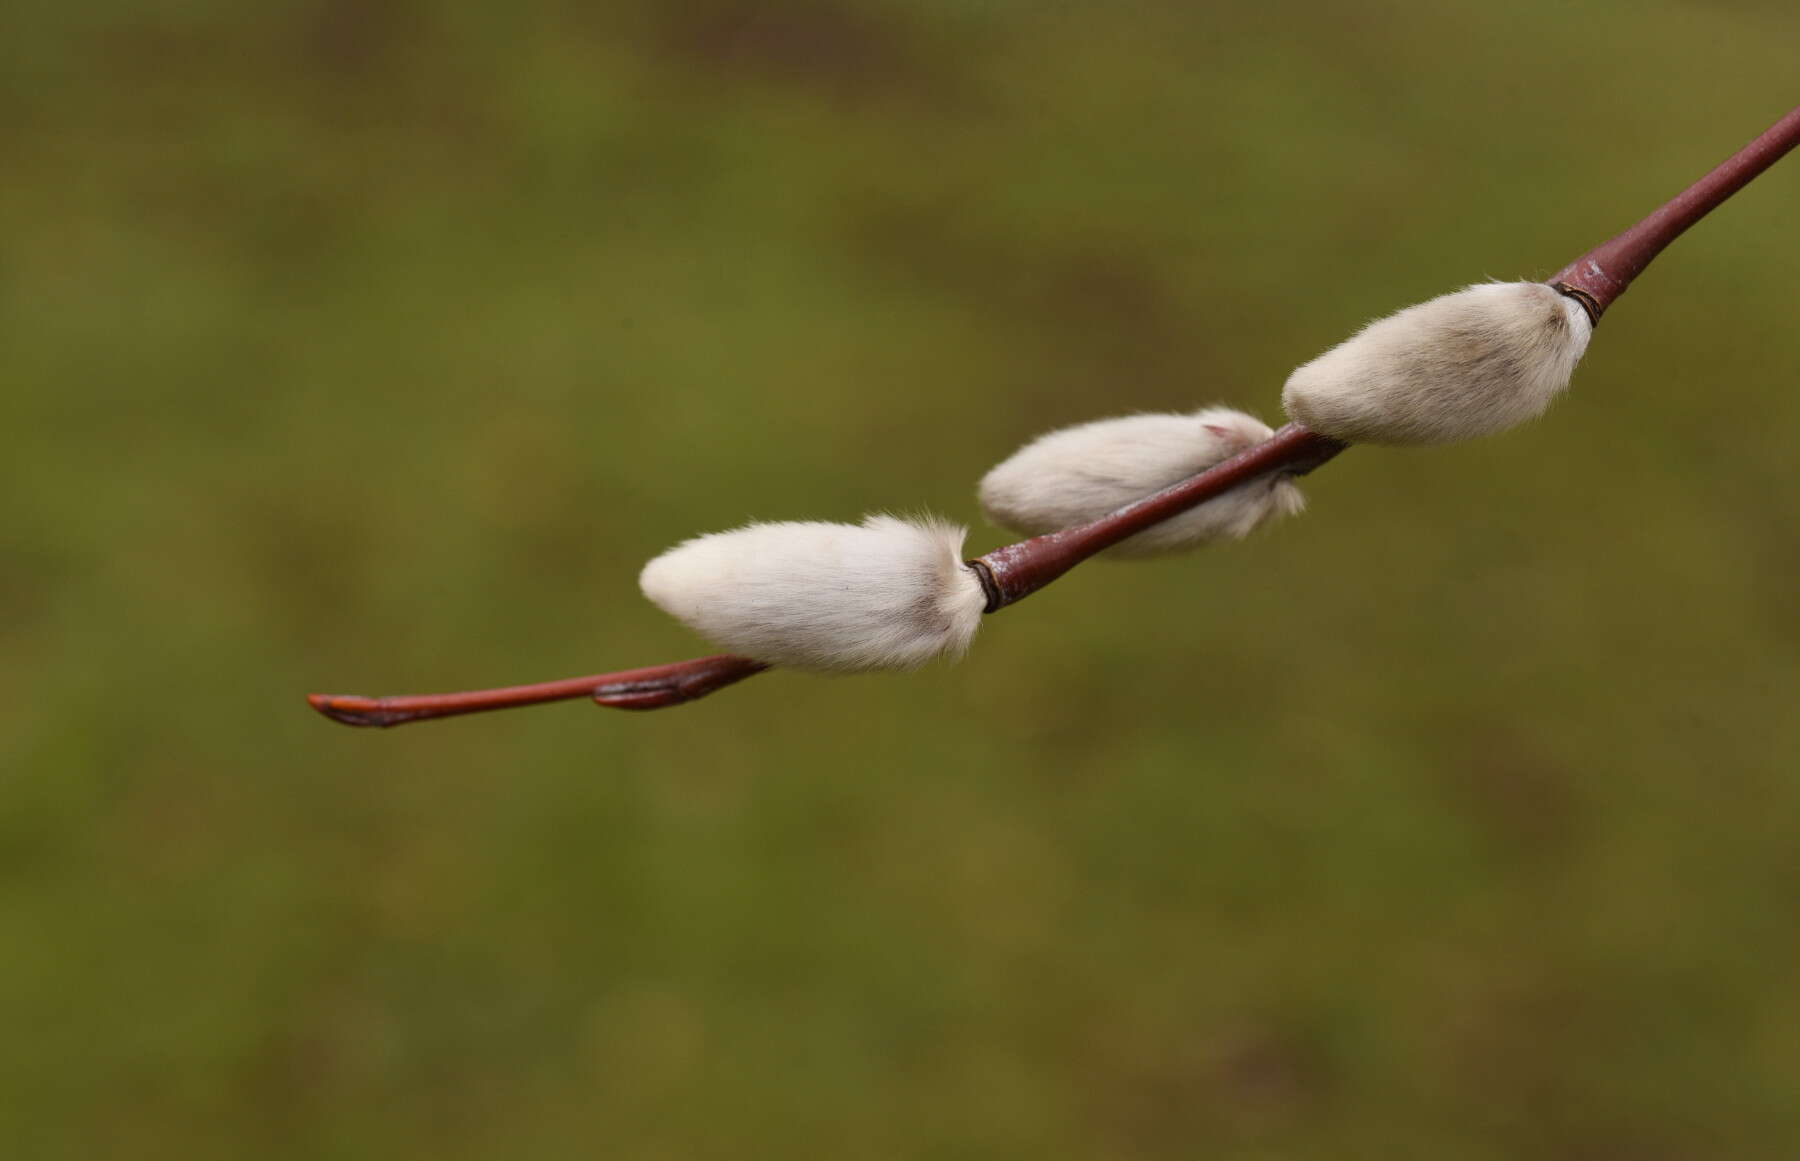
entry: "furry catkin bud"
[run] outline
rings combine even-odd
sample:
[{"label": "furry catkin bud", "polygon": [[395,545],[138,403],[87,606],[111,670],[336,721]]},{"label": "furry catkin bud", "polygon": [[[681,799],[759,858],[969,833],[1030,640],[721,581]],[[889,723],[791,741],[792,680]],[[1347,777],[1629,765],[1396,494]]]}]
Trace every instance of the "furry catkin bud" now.
[{"label": "furry catkin bud", "polygon": [[962,654],[979,625],[986,599],[978,579],[960,558],[966,529],[933,520],[911,521],[872,515],[858,525],[817,522],[760,523],[688,540],[647,563],[640,576],[641,591],[655,604],[716,644],[776,666],[832,672],[914,668],[938,656]]},{"label": "furry catkin bud", "polygon": [[[1050,432],[1027,444],[985,476],[979,487],[980,505],[991,522],[1017,532],[1034,535],[1089,522],[1208,468],[1269,438],[1272,430],[1252,416],[1227,408],[1211,408],[1192,414],[1140,414],[1097,421]],[[1304,508],[1304,497],[1290,478],[1272,475],[1244,485],[1130,537],[1105,551],[1108,557],[1146,557],[1190,549],[1211,540],[1243,537],[1272,515],[1290,515]]]},{"label": "furry catkin bud", "polygon": [[1341,344],[1292,372],[1282,398],[1288,415],[1316,431],[1345,442],[1396,445],[1440,444],[1495,434],[1539,416],[1566,385],[1589,340],[1592,325],[1579,303],[1541,283],[1480,284],[1424,302],[1372,323]]}]

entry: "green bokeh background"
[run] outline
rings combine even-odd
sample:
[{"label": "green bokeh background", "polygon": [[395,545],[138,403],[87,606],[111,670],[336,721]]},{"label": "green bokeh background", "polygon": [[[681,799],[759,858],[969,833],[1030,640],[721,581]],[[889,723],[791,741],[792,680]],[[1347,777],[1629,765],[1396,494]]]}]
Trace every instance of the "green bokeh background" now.
[{"label": "green bokeh background", "polygon": [[1778,1158],[1800,1144],[1800,607],[1800,499],[1791,450],[1800,421],[1800,160],[1779,167],[1672,250],[1605,321],[1569,395],[1545,421],[1500,439],[1430,452],[1353,451],[1307,482],[1313,510],[1244,544],[1158,565],[1091,565],[986,625],[966,662],[899,677],[764,676],[694,707],[640,717],[574,704],[384,732],[342,730],[307,712],[302,693],[457,689],[648,664],[706,651],[635,592],[639,564],[676,539],[758,517],[838,519],[925,508],[970,521],[974,551],[1004,542],[974,511],[972,482],[1035,432],[1108,413],[1229,403],[1274,418],[1285,373],[1375,315],[1484,277],[1541,277],[1667,197],[1794,103],[1800,10],[1788,2],[1224,4],[779,3],[14,3],[0,9],[0,1151],[18,1159],[406,1158]]}]

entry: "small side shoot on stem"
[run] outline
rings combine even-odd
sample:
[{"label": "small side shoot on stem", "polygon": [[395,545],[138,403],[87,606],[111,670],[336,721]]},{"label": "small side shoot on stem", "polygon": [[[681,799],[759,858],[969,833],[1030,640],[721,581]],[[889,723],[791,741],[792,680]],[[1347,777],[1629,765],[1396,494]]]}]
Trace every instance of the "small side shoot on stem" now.
[{"label": "small side shoot on stem", "polygon": [[742,656],[716,655],[691,660],[600,675],[494,689],[434,695],[407,695],[373,698],[356,695],[308,695],[309,704],[322,715],[348,726],[386,727],[418,721],[583,698],[614,708],[643,710],[663,708],[695,700],[768,668],[766,664]]}]

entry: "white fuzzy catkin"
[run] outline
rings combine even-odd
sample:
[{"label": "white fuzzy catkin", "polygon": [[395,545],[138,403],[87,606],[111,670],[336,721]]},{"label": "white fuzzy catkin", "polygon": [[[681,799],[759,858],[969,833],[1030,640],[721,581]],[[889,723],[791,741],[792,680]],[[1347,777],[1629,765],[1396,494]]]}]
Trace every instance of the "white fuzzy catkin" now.
[{"label": "white fuzzy catkin", "polygon": [[688,540],[650,561],[640,573],[640,588],[652,602],[716,644],[773,665],[817,671],[842,672],[914,668],[940,655],[961,655],[979,626],[986,601],[980,582],[960,557],[966,529],[934,520],[911,521],[877,514],[856,525],[819,522],[760,523]]},{"label": "white fuzzy catkin", "polygon": [[[1217,464],[1271,436],[1270,428],[1252,416],[1228,408],[1210,408],[1191,414],[1140,414],[1102,420],[1053,431],[1025,445],[984,477],[979,486],[980,505],[991,522],[1017,532],[1035,535],[1091,521]],[[1243,537],[1272,515],[1295,514],[1304,507],[1304,496],[1289,477],[1272,476],[1255,480],[1130,537],[1104,552],[1107,557],[1142,558],[1190,549],[1211,540]]]},{"label": "white fuzzy catkin", "polygon": [[1441,444],[1498,433],[1542,414],[1565,385],[1589,342],[1592,326],[1581,305],[1544,284],[1526,282],[1477,285],[1418,304],[1367,325],[1356,335],[1294,371],[1284,389],[1283,402],[1288,415],[1316,431],[1346,442],[1394,445]]}]

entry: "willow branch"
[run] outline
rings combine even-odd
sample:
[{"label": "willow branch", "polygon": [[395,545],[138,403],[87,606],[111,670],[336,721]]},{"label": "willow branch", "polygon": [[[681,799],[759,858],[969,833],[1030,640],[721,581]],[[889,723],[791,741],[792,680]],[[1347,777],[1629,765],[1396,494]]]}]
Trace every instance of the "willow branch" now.
[{"label": "willow branch", "polygon": [[[989,614],[1018,602],[1111,545],[1240,486],[1272,474],[1304,475],[1337,455],[1347,445],[1291,422],[1263,443],[1172,486],[1089,523],[999,548],[967,562],[982,582]],[[656,666],[531,685],[457,693],[373,698],[351,695],[309,695],[308,701],[319,713],[346,725],[383,727],[430,719],[584,697],[613,708],[646,710],[685,704],[771,667],[751,658],[725,654]],[[1552,286],[1581,303],[1594,323],[1666,246],[1800,143],[1800,107],[1796,107],[1743,148],[1634,226],[1576,259],[1554,277]]]}]

